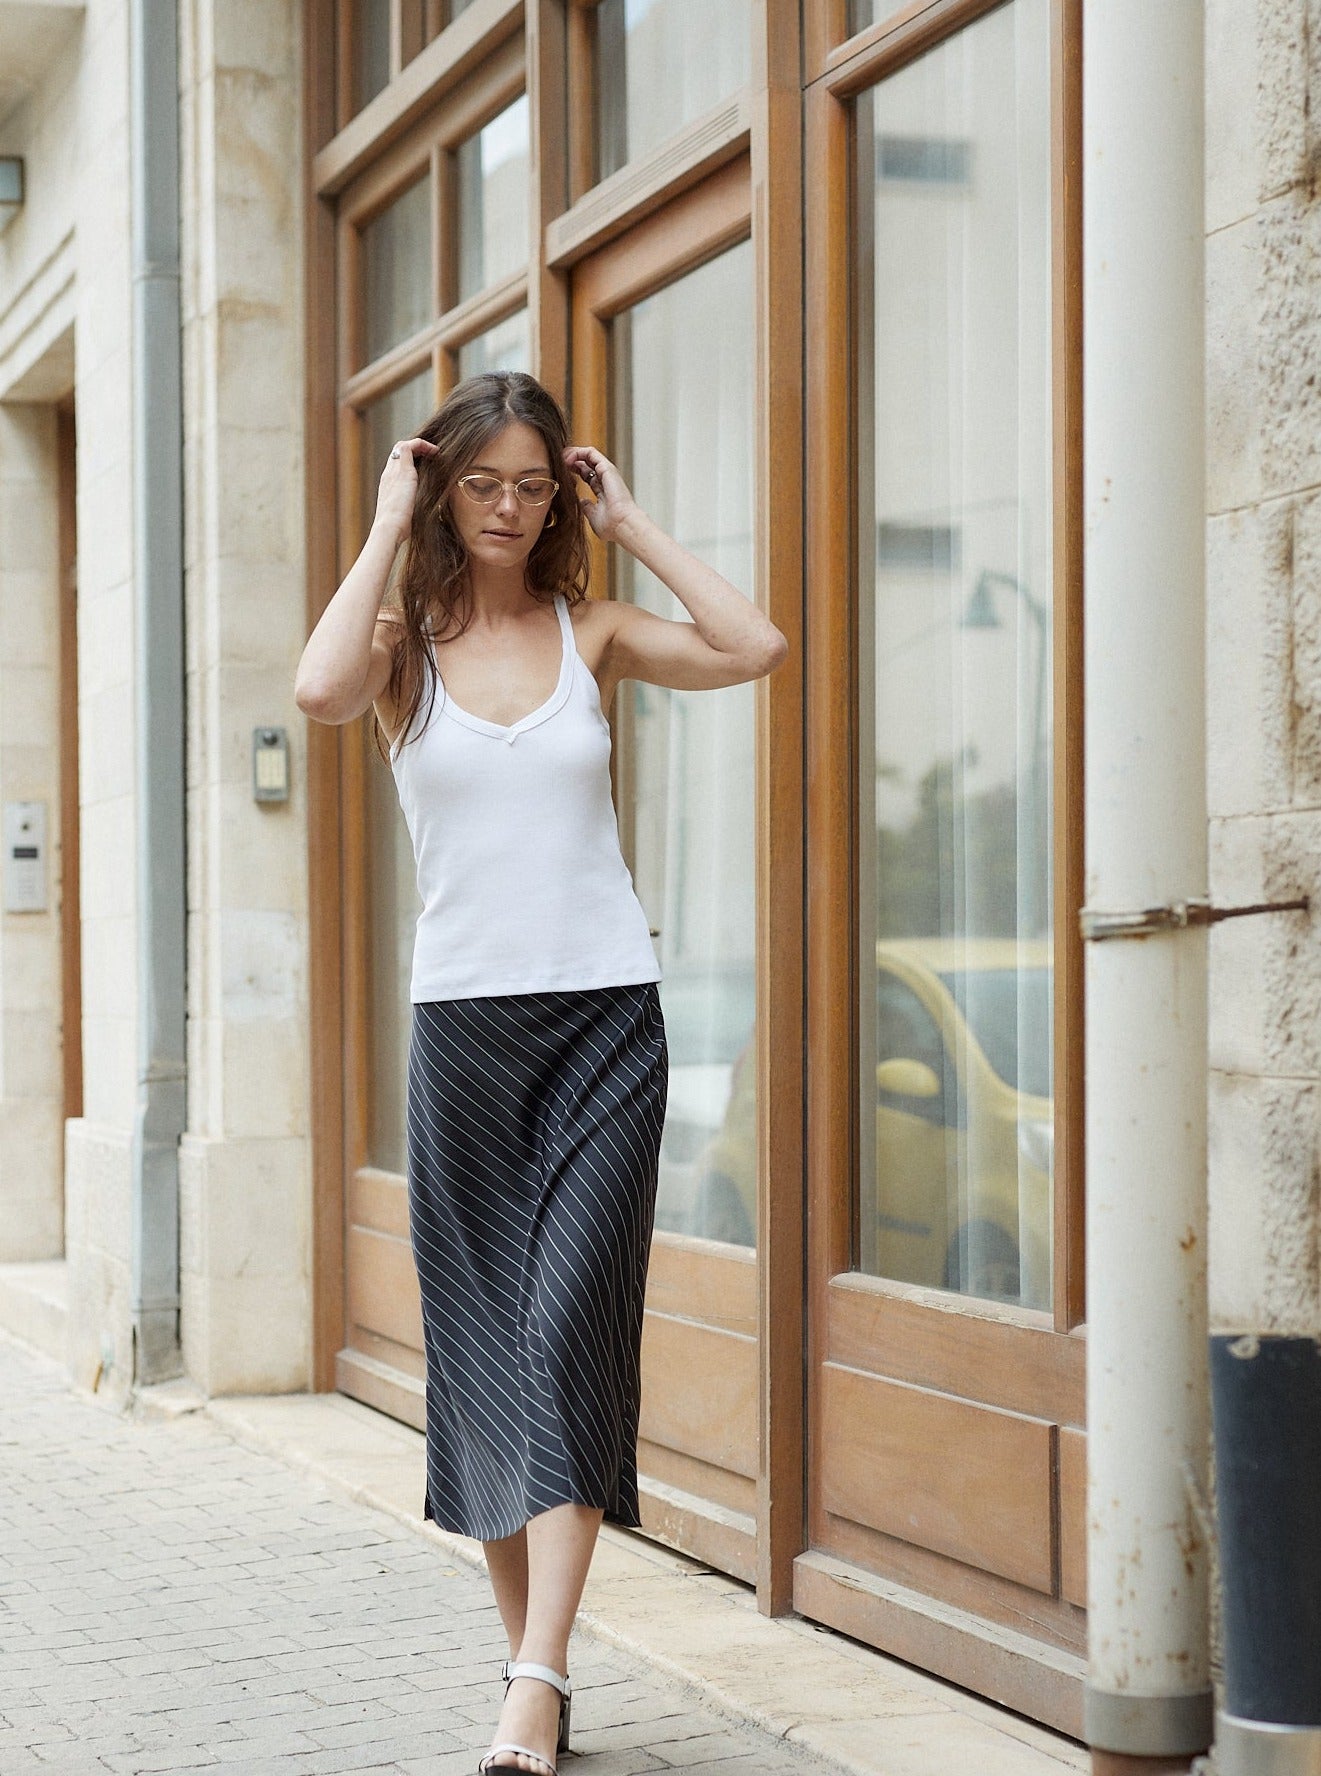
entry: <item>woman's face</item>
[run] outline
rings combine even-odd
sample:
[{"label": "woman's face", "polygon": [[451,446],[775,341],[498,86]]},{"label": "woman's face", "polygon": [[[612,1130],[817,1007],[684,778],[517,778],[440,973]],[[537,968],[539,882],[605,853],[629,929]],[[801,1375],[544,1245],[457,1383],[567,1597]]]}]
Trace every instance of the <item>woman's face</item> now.
[{"label": "woman's face", "polygon": [[461,474],[486,473],[507,483],[494,501],[485,505],[471,498],[456,477],[448,504],[451,520],[471,556],[484,562],[507,567],[527,559],[552,509],[553,498],[540,506],[524,505],[515,494],[513,484],[526,476],[560,477],[550,463],[547,448],[539,433],[523,422],[511,421],[501,433],[486,443],[475,460],[466,465]]}]

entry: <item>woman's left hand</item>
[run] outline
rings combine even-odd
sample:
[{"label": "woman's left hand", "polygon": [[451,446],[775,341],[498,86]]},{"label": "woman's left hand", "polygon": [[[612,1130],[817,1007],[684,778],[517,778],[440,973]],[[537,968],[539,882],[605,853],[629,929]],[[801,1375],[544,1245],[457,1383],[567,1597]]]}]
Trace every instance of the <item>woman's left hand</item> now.
[{"label": "woman's left hand", "polygon": [[596,496],[592,501],[580,501],[584,515],[598,538],[606,542],[617,540],[620,524],[640,510],[618,470],[603,453],[591,446],[570,446],[563,451],[564,462]]}]

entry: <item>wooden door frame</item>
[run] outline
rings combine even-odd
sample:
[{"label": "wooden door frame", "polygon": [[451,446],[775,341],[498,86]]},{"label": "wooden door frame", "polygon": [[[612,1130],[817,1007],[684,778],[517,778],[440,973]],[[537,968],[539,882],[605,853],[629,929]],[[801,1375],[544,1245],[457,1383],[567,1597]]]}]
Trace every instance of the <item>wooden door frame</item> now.
[{"label": "wooden door frame", "polygon": [[[1081,567],[1081,0],[1051,0],[1053,385],[1056,614],[1053,663],[1057,733],[1054,797],[1056,1077],[1055,1279],[1051,1313],[1012,1309],[852,1273],[850,1195],[857,1164],[854,990],[861,971],[855,895],[858,861],[858,672],[856,524],[840,521],[839,488],[853,488],[856,412],[852,382],[857,320],[850,297],[853,172],[851,99],[998,5],[1001,0],[937,0],[907,6],[845,44],[843,0],[810,9],[805,117],[807,178],[818,197],[807,215],[807,262],[817,272],[806,293],[807,452],[817,474],[807,489],[807,977],[809,1254],[808,1301],[809,1449],[822,1448],[820,1376],[827,1361],[849,1372],[883,1363],[886,1376],[983,1399],[1025,1419],[1083,1424],[1082,1175],[1083,1152],[1081,944],[1077,916],[1082,897]],[[1020,1608],[1015,1586],[996,1580],[989,1626],[958,1606],[956,1568],[946,1556],[893,1543],[895,1579],[867,1576],[884,1537],[860,1534],[857,1564],[812,1549],[795,1562],[794,1602],[799,1609],[963,1684],[975,1670],[985,1691],[1074,1732],[1081,1724],[1077,1628],[1067,1609],[1081,1602],[1084,1562],[1079,1533],[1058,1523],[1053,1534],[1061,1608],[1041,1611],[1039,1654],[1029,1658],[1004,1630]],[[1081,1519],[1082,1433],[1064,1429],[1050,1447],[1049,1461]]]}]

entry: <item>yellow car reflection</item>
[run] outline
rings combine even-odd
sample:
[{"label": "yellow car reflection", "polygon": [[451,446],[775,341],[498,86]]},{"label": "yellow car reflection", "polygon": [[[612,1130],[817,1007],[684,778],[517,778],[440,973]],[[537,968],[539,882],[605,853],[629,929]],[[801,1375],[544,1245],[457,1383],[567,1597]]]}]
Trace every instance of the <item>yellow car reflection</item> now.
[{"label": "yellow car reflection", "polygon": [[[880,941],[876,947],[876,1166],[865,1168],[858,1221],[858,1267],[866,1273],[1044,1309],[1050,1306],[1051,1196],[1053,1109],[1050,1094],[1051,970],[1049,944],[1000,939],[921,939]],[[755,1107],[751,1042],[736,1063],[725,1120],[700,1157],[694,1233],[751,1244],[755,1225]]]}]

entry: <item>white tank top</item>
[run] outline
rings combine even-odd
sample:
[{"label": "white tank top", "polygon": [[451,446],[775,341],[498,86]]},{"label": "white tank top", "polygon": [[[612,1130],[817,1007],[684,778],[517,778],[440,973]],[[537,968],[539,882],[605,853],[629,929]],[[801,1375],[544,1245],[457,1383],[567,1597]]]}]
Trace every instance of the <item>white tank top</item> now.
[{"label": "white tank top", "polygon": [[579,654],[565,597],[554,595],[563,646],[560,676],[550,699],[509,727],[475,716],[455,705],[439,679],[428,717],[425,698],[413,725],[427,716],[420,736],[404,744],[402,732],[390,747],[391,766],[416,857],[418,893],[424,903],[416,924],[410,992],[412,1002],[498,994],[580,989],[660,980],[661,971],[646,919],[620,848],[609,774],[611,736],[594,675]]}]

